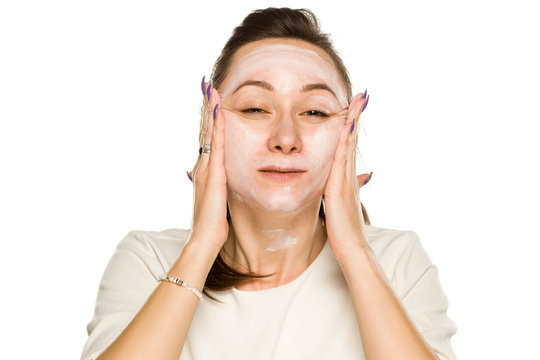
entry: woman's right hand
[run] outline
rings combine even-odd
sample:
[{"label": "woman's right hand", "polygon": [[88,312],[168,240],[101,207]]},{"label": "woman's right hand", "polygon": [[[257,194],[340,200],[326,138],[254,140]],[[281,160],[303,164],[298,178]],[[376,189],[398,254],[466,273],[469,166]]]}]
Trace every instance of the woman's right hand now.
[{"label": "woman's right hand", "polygon": [[199,143],[200,147],[204,144],[212,146],[210,154],[202,152],[199,156],[193,170],[189,175],[194,185],[194,208],[191,233],[189,242],[196,242],[210,246],[217,254],[227,239],[229,227],[227,219],[227,186],[226,173],[224,165],[224,134],[225,118],[223,113],[219,108],[221,100],[218,91],[211,87],[210,83],[204,82],[204,76],[200,87],[204,96],[204,104],[200,129]]}]

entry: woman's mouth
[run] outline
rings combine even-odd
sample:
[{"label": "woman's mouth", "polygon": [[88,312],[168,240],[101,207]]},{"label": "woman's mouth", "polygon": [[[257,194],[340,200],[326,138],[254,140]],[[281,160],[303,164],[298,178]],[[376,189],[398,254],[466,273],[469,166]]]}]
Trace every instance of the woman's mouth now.
[{"label": "woman's mouth", "polygon": [[278,182],[285,182],[293,180],[298,178],[302,176],[302,174],[306,172],[306,170],[294,168],[287,168],[269,167],[258,170],[261,175],[267,179]]}]

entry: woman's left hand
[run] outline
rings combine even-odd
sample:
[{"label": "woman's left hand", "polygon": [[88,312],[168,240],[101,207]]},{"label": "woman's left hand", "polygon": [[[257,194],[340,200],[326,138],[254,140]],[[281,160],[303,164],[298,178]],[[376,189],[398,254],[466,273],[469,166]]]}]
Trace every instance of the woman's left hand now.
[{"label": "woman's left hand", "polygon": [[369,98],[364,98],[364,94],[358,94],[353,99],[348,109],[347,118],[338,142],[328,180],[324,193],[326,225],[328,240],[335,256],[339,262],[359,248],[365,248],[367,244],[367,238],[365,234],[365,225],[362,213],[359,195],[359,189],[370,176],[370,174],[364,174],[356,176],[355,156],[356,150],[358,123],[359,118]]}]

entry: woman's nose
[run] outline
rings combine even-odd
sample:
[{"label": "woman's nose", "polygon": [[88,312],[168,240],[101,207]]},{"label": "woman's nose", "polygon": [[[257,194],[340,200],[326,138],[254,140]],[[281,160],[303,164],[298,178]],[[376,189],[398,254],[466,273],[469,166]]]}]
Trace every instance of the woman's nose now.
[{"label": "woman's nose", "polygon": [[302,143],[298,127],[294,120],[290,118],[287,119],[283,118],[278,121],[274,127],[271,137],[269,140],[269,151],[278,151],[284,153],[284,154],[297,153],[301,152],[302,148]]}]

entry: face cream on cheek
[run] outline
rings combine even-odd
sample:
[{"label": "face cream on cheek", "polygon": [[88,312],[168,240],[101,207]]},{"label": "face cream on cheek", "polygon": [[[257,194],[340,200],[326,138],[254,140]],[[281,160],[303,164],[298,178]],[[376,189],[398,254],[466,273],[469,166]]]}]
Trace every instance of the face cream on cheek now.
[{"label": "face cream on cheek", "polygon": [[316,130],[308,137],[306,137],[305,144],[306,152],[309,151],[310,153],[306,155],[306,160],[313,174],[313,180],[309,187],[308,191],[318,192],[323,191],[331,168],[340,133],[343,126],[343,120],[340,118],[330,120],[318,126]]},{"label": "face cream on cheek", "polygon": [[228,185],[234,194],[235,193],[242,199],[246,199],[246,192],[252,193],[257,190],[256,184],[253,180],[252,167],[255,161],[254,154],[257,150],[255,137],[251,128],[243,123],[241,119],[232,112],[226,111],[225,146],[225,159],[224,159]]}]

